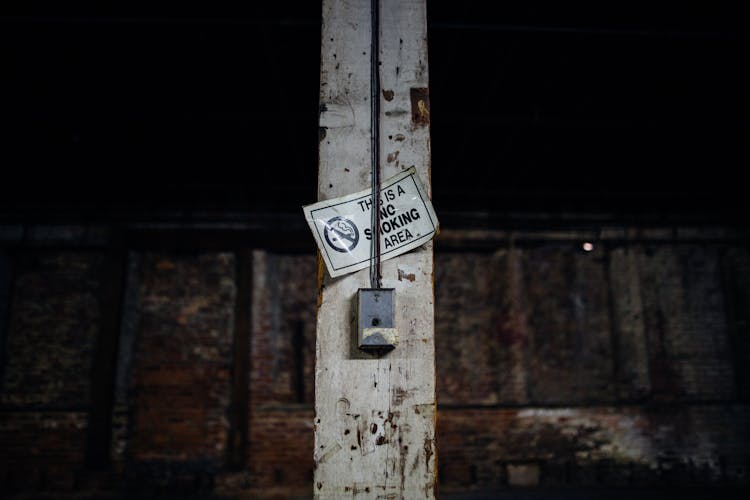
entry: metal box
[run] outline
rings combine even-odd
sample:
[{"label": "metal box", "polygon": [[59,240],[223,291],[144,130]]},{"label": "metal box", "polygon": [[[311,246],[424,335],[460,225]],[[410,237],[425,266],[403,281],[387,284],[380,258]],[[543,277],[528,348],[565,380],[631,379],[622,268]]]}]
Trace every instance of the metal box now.
[{"label": "metal box", "polygon": [[358,346],[361,350],[370,351],[386,351],[394,349],[399,340],[395,324],[394,289],[358,289],[358,296],[357,320],[358,328]]}]

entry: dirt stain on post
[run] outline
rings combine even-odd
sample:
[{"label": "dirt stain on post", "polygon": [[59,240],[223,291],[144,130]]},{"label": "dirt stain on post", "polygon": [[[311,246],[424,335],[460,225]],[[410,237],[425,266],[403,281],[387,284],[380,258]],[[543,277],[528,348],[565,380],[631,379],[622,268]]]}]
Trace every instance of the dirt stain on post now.
[{"label": "dirt stain on post", "polygon": [[400,406],[409,395],[409,391],[403,389],[399,387],[395,387],[392,392],[392,396],[391,403],[394,406]]},{"label": "dirt stain on post", "polygon": [[428,437],[430,436],[425,436],[424,448],[426,465],[429,467],[429,465],[430,459],[433,453],[432,449],[432,445],[433,441]]}]

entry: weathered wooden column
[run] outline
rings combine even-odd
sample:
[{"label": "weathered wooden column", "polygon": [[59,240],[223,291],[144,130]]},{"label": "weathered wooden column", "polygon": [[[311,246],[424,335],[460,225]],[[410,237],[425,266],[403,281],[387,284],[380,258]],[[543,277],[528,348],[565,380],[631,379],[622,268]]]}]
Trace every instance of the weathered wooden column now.
[{"label": "weathered wooden column", "polygon": [[[383,288],[395,288],[395,323],[400,339],[396,350],[380,355],[365,354],[357,350],[355,324],[356,290],[371,287],[367,269],[332,280],[320,261],[319,269],[319,302],[316,345],[314,491],[317,498],[333,498],[361,495],[367,498],[434,498],[436,485],[434,312],[432,243],[383,263]],[[323,0],[323,13],[320,109],[319,201],[370,188],[370,0]],[[380,113],[382,179],[388,178],[413,165],[429,191],[430,163],[426,11],[425,0],[381,0],[380,21],[381,100]]]}]

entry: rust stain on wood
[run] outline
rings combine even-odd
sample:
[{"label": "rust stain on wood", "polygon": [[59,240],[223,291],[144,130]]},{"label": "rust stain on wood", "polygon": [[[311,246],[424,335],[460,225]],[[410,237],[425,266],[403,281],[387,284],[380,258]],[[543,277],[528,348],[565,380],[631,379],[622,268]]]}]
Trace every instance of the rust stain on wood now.
[{"label": "rust stain on wood", "polygon": [[429,88],[411,88],[410,91],[412,118],[412,123],[416,126],[425,126],[429,125],[430,121]]},{"label": "rust stain on wood", "polygon": [[403,281],[405,279],[411,282],[414,282],[416,278],[414,273],[407,273],[400,269],[398,269],[398,279],[399,281]]}]

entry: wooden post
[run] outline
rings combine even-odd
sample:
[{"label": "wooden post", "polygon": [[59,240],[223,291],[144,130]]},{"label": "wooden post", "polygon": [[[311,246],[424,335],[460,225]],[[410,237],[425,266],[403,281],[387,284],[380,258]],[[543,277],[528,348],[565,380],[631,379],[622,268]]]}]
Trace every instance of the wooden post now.
[{"label": "wooden post", "polygon": [[[395,288],[396,313],[395,322],[400,341],[395,350],[378,356],[361,353],[356,346],[355,311],[357,289],[370,287],[367,269],[332,280],[319,260],[319,305],[317,321],[315,400],[315,496],[323,499],[362,494],[367,498],[434,498],[436,481],[434,311],[432,243],[428,243],[418,249],[383,263],[383,288]],[[319,201],[369,188],[370,173],[370,0],[324,0],[320,100]],[[429,113],[425,0],[381,0],[380,68],[382,89],[380,111],[382,179],[387,178],[413,165],[428,190],[430,178]]]}]

